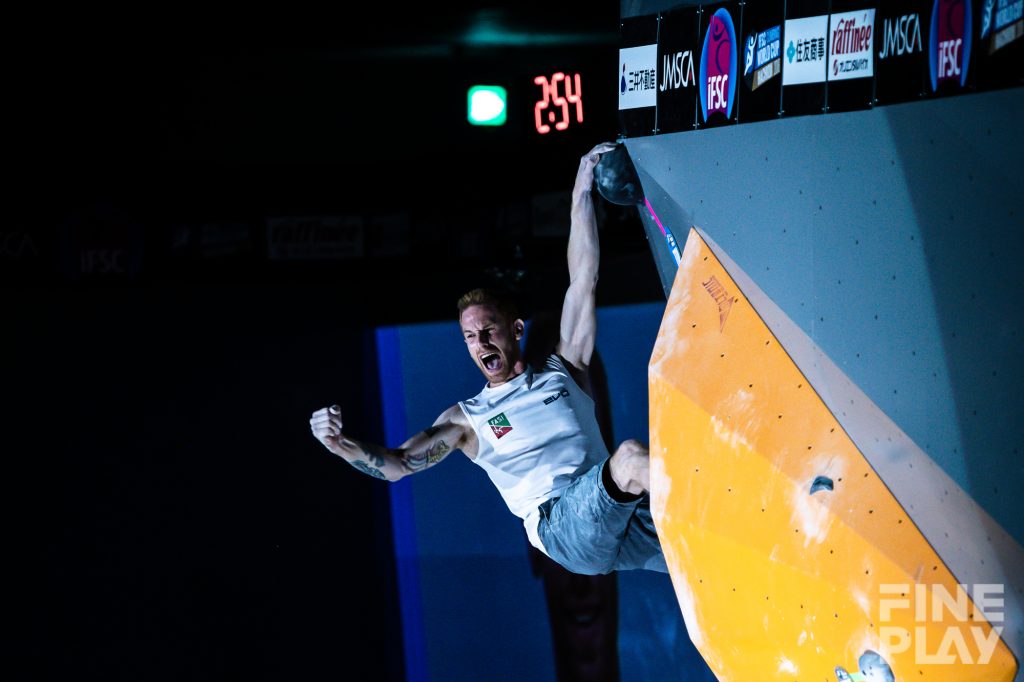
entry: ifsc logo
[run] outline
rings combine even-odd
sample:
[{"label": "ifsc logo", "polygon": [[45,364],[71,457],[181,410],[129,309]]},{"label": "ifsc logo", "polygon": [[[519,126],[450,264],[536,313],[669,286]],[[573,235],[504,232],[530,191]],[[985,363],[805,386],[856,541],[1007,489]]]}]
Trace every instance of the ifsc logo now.
[{"label": "ifsc logo", "polygon": [[737,66],[735,30],[731,17],[726,9],[720,8],[712,15],[702,49],[699,80],[701,109],[705,123],[713,113],[723,113],[726,118],[730,117],[734,101]]},{"label": "ifsc logo", "polygon": [[970,56],[972,28],[972,16],[970,0],[934,0],[931,24],[929,54],[930,73],[932,90],[937,90],[940,85],[948,81],[957,82],[962,87],[966,84]]}]

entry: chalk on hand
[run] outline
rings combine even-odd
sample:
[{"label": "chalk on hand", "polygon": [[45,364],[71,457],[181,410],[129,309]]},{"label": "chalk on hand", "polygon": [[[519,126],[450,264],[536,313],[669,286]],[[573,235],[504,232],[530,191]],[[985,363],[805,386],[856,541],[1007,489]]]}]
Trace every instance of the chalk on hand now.
[{"label": "chalk on hand", "polygon": [[340,414],[341,412],[340,407],[336,405],[332,405],[329,409],[330,413],[335,414]]}]

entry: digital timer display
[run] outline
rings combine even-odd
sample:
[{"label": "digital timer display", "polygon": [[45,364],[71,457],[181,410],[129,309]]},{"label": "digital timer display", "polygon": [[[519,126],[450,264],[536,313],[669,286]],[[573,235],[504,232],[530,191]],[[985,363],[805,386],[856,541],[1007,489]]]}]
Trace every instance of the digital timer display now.
[{"label": "digital timer display", "polygon": [[535,130],[543,136],[551,132],[552,128],[557,131],[566,130],[573,119],[580,125],[584,119],[581,92],[581,79],[579,73],[568,75],[558,71],[549,77],[540,74],[532,81],[541,88],[540,98],[534,105]]}]

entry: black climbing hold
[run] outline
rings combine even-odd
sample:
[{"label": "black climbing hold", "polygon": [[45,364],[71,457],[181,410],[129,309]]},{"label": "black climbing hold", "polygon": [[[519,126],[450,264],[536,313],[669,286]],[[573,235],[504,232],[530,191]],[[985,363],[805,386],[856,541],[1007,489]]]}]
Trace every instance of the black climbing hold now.
[{"label": "black climbing hold", "polygon": [[634,205],[642,203],[644,199],[643,190],[635,167],[625,146],[620,143],[611,151],[604,154],[594,169],[594,175],[595,183],[600,194],[608,201],[620,205]]}]

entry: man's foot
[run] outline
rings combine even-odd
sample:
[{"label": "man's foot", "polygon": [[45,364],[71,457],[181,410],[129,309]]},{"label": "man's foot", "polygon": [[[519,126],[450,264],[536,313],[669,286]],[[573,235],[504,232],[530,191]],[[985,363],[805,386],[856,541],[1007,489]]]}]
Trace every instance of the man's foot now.
[{"label": "man's foot", "polygon": [[617,449],[609,461],[611,477],[618,488],[627,493],[637,495],[650,491],[649,450],[637,440],[625,440]]}]

